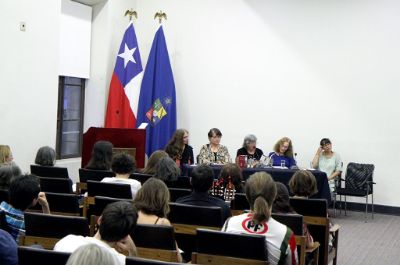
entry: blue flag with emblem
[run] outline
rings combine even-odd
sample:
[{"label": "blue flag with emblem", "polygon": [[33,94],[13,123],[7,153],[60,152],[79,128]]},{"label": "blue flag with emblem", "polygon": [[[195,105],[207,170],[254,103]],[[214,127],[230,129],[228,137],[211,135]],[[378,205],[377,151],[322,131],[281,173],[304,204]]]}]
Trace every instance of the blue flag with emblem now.
[{"label": "blue flag with emblem", "polygon": [[137,127],[144,123],[148,123],[146,130],[146,153],[149,157],[155,150],[164,149],[169,140],[172,136],[176,129],[176,103],[175,86],[167,48],[162,26],[160,26],[155,35],[145,70],[141,86],[138,109],[137,120]]}]

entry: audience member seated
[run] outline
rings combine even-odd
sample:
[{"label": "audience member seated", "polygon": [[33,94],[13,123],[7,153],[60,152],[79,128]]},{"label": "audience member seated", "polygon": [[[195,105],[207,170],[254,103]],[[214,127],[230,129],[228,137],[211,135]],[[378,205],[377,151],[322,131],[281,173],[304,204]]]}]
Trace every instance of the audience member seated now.
[{"label": "audience member seated", "polygon": [[180,175],[180,169],[175,162],[169,157],[164,157],[159,160],[159,161],[156,166],[154,177],[163,180],[169,187],[173,187],[177,180]]},{"label": "audience member seated", "polygon": [[5,231],[0,229],[0,264],[5,265],[18,265],[18,254],[17,245],[15,241],[10,234]]},{"label": "audience member seated", "polygon": [[141,183],[134,179],[129,178],[130,174],[135,171],[135,162],[132,156],[127,154],[121,153],[117,154],[113,157],[111,166],[112,170],[116,175],[115,177],[107,177],[102,180],[102,182],[115,183],[129,184],[131,186],[132,198],[135,198],[136,193],[141,188]]},{"label": "audience member seated", "polygon": [[203,145],[200,151],[198,161],[199,164],[225,164],[231,162],[231,158],[229,154],[228,150],[226,146],[220,144],[222,134],[220,130],[216,128],[212,128],[208,133],[209,144]]},{"label": "audience member seated", "polygon": [[245,155],[247,158],[247,163],[252,167],[258,163],[263,155],[263,151],[261,149],[257,148],[256,147],[257,139],[255,135],[251,134],[245,136],[243,144],[241,148],[237,150],[236,161],[237,164],[238,162],[238,157],[241,155]]},{"label": "audience member seated", "polygon": [[317,188],[317,184],[315,176],[309,171],[305,170],[298,170],[292,177],[289,182],[289,186],[291,193],[295,196],[293,197],[298,197],[307,198],[318,192]]},{"label": "audience member seated", "polygon": [[331,192],[332,194],[335,190],[335,180],[340,174],[342,170],[342,161],[338,153],[332,151],[332,145],[331,141],[327,138],[323,138],[320,142],[320,146],[317,151],[313,159],[312,163],[312,167],[321,171],[325,172],[327,175]]},{"label": "audience member seated", "polygon": [[[142,187],[138,192],[136,197],[134,200],[134,205],[138,211],[138,217],[137,224],[145,224],[160,225],[171,226],[170,222],[167,218],[169,211],[170,194],[168,188],[164,182],[158,179],[154,178],[150,178],[144,183]],[[181,262],[182,258],[179,252],[178,246],[177,245],[178,257],[178,261]]]},{"label": "audience member seated", "polygon": [[216,206],[222,208],[223,216],[223,222],[232,215],[229,207],[225,201],[214,197],[209,194],[209,191],[213,184],[214,179],[213,171],[209,166],[205,165],[199,165],[192,170],[191,177],[191,182],[193,189],[192,195],[185,196],[177,199],[175,203],[179,203],[198,206]]},{"label": "audience member seated", "polygon": [[0,167],[4,165],[4,164],[8,164],[12,162],[13,160],[13,156],[10,147],[7,145],[0,145]]},{"label": "audience member seated", "polygon": [[12,163],[6,164],[4,164],[4,165],[0,167],[0,189],[4,190],[8,190],[9,188],[11,179],[14,177],[21,175],[21,171],[19,167],[14,163],[10,162]]},{"label": "audience member seated", "polygon": [[110,170],[111,168],[112,150],[113,146],[111,142],[107,141],[99,141],[94,144],[94,146],[92,152],[91,158],[85,168],[87,169],[98,170]]},{"label": "audience member seated", "polygon": [[[292,214],[297,214],[290,205],[289,198],[289,192],[287,188],[283,183],[279,182],[275,182],[276,184],[277,190],[277,194],[275,200],[273,204],[272,211],[273,213]],[[303,232],[306,237],[306,246],[307,248],[311,248],[313,246],[314,242],[312,237],[308,230],[307,226],[304,222],[303,225]]]},{"label": "audience member seated", "polygon": [[274,148],[274,152],[269,153],[268,157],[272,159],[272,165],[275,166],[283,166],[289,168],[296,166],[296,162],[294,158],[293,151],[292,141],[287,137],[284,137],[281,139],[275,144]]},{"label": "audience member seated", "polygon": [[109,251],[112,255],[118,259],[120,265],[124,265],[126,256],[121,253],[126,253],[130,256],[136,256],[136,247],[130,236],[130,234],[136,226],[137,218],[137,214],[136,210],[132,205],[132,204],[126,201],[120,201],[114,203],[108,204],[103,211],[103,212],[98,221],[99,228],[94,237],[86,237],[74,235],[69,235],[60,240],[55,246],[53,250],[72,253],[81,246],[91,244],[95,244]]},{"label": "audience member seated", "polygon": [[6,216],[6,220],[10,233],[18,244],[20,235],[24,235],[25,231],[24,215],[24,211],[28,208],[34,206],[38,203],[41,205],[43,213],[50,214],[50,209],[44,192],[40,192],[40,188],[39,181],[37,177],[33,175],[23,175],[14,177],[11,181],[9,189],[9,195],[10,203],[5,202],[3,201],[0,205],[0,210],[4,211]]},{"label": "audience member seated", "polygon": [[193,148],[189,145],[188,144],[189,134],[187,130],[183,129],[179,129],[175,131],[175,132],[165,149],[165,150],[172,159],[177,162],[177,165],[186,164],[193,164],[194,162]]},{"label": "audience member seated", "polygon": [[157,163],[159,162],[161,158],[168,157],[168,155],[165,151],[161,150],[156,150],[158,151],[153,152],[149,158],[147,162],[147,163],[146,167],[141,170],[140,173],[152,175],[154,175],[156,168]]},{"label": "audience member seated", "polygon": [[287,265],[294,265],[298,263],[295,238],[293,232],[286,226],[278,222],[271,217],[271,212],[274,199],[276,195],[276,186],[271,176],[265,172],[257,172],[248,179],[245,186],[246,196],[249,201],[251,212],[229,218],[225,223],[222,231],[234,233],[239,233],[264,235],[267,242],[268,260],[270,265],[284,264]]},{"label": "audience member seated", "polygon": [[89,244],[80,247],[72,253],[67,262],[66,265],[119,265],[119,260],[107,250],[95,244]]},{"label": "audience member seated", "polygon": [[54,166],[56,159],[56,153],[54,149],[48,146],[45,146],[38,149],[35,160],[35,164],[42,166]]},{"label": "audience member seated", "polygon": [[224,187],[225,187],[229,184],[227,183],[231,183],[234,185],[235,191],[235,192],[239,193],[243,193],[244,191],[242,172],[240,168],[237,164],[231,163],[229,163],[224,166],[221,171],[219,181],[222,181]]}]

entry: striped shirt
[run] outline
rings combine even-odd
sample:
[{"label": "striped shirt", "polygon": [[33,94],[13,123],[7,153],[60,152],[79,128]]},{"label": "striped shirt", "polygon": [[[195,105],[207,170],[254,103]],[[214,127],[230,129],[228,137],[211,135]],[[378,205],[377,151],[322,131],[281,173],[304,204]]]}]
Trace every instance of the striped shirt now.
[{"label": "striped shirt", "polygon": [[270,217],[268,221],[257,225],[256,226],[252,220],[252,214],[247,213],[232,217],[226,221],[222,229],[222,231],[233,233],[240,233],[249,234],[264,235],[267,243],[268,259],[270,265],[294,265],[298,264],[297,252],[295,238],[293,232],[286,226],[278,222],[271,217]]},{"label": "striped shirt", "polygon": [[20,210],[14,208],[9,204],[7,202],[3,201],[0,205],[0,210],[5,212],[7,225],[8,225],[8,230],[11,235],[16,241],[18,244],[20,235],[24,235],[25,233],[24,212]]}]

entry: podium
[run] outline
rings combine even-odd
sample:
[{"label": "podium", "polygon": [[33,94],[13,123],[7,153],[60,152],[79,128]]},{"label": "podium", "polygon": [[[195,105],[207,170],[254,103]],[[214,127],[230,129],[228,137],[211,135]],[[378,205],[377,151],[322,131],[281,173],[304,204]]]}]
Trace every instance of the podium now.
[{"label": "podium", "polygon": [[102,140],[111,142],[115,148],[135,148],[136,152],[135,159],[137,168],[143,168],[145,161],[145,152],[146,134],[146,130],[142,129],[131,129],[109,128],[102,128],[90,127],[87,132],[83,134],[82,149],[82,158],[81,167],[84,168],[90,160],[91,154],[94,144],[98,141]]}]

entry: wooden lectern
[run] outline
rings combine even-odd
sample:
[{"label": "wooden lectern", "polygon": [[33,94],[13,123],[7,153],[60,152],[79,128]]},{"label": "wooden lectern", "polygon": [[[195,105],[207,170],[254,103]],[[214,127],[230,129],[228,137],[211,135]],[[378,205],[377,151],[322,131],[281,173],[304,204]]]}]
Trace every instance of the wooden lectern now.
[{"label": "wooden lectern", "polygon": [[135,154],[136,166],[138,168],[143,168],[145,161],[145,153],[146,133],[146,129],[130,129],[108,128],[102,128],[90,127],[87,132],[83,134],[82,153],[82,160],[81,167],[84,168],[90,160],[91,154],[94,144],[98,141],[102,140],[111,142],[115,148],[120,149],[132,148],[136,149],[136,156]]}]

